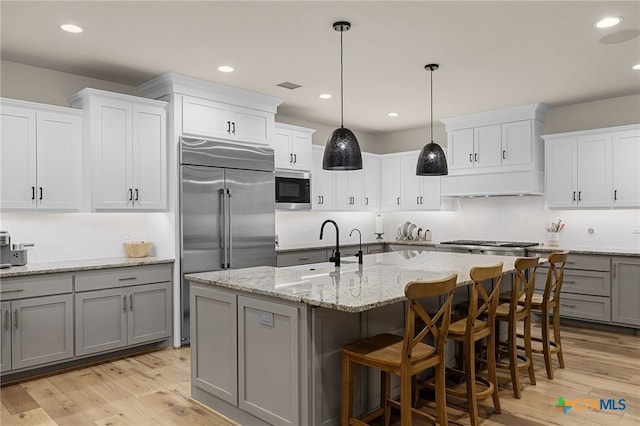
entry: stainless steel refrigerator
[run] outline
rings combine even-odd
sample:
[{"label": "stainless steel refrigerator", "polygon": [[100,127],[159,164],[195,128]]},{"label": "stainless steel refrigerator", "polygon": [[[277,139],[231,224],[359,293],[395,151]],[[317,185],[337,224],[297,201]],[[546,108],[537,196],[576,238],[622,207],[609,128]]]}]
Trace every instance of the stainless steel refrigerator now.
[{"label": "stainless steel refrigerator", "polygon": [[190,342],[189,288],[183,274],[256,266],[275,266],[275,189],[274,154],[271,148],[240,145],[209,140],[180,138],[180,182],[181,260],[180,264],[182,281],[181,290],[182,317],[181,326],[182,345]]}]

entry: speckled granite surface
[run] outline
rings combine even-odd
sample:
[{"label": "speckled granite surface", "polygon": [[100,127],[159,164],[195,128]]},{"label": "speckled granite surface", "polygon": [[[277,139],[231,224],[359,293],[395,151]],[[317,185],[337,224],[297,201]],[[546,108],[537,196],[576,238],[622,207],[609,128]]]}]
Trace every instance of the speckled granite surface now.
[{"label": "speckled granite surface", "polygon": [[[442,278],[454,273],[458,273],[458,285],[463,286],[470,283],[469,270],[474,266],[488,266],[503,262],[503,271],[508,272],[514,271],[515,257],[468,254],[428,252],[418,253],[407,251],[366,255],[362,267],[356,263],[347,263],[336,269],[332,263],[322,263],[281,268],[267,267],[259,267],[194,274],[185,276],[192,281],[245,292],[273,297],[341,311],[357,313],[377,307],[395,303],[404,299],[404,286],[411,280],[433,280]],[[344,260],[355,262],[356,258],[352,257]]]},{"label": "speckled granite surface", "polygon": [[[295,252],[305,250],[316,250],[331,249],[335,248],[335,242],[326,244],[319,240],[319,244],[305,243],[297,245],[289,245],[285,247],[280,247],[276,249],[277,253]],[[398,244],[418,246],[435,246],[436,244],[431,241],[416,241],[394,240],[373,240],[375,241],[363,242],[362,247],[367,246],[385,244]],[[341,251],[346,247],[351,248],[358,247],[358,244],[340,244]]]},{"label": "speckled granite surface", "polygon": [[609,255],[632,256],[640,256],[640,247],[635,249],[631,248],[594,247],[563,245],[556,246],[540,245],[538,246],[527,248],[530,252],[539,253],[537,252],[543,253],[553,251],[567,250],[572,253],[581,254]]},{"label": "speckled granite surface", "polygon": [[156,264],[173,263],[174,259],[156,257],[134,258],[121,257],[117,258],[91,259],[33,263],[22,266],[14,266],[10,268],[0,269],[0,278],[4,278],[33,275],[52,273],[69,272],[123,267],[138,266]]}]

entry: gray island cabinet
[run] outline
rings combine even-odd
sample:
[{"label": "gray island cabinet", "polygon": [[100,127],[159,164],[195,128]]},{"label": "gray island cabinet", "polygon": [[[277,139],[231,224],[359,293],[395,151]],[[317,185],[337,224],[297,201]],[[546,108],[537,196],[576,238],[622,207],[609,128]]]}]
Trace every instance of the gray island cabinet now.
[{"label": "gray island cabinet", "polygon": [[[504,273],[513,273],[515,257],[449,253],[425,252],[408,259],[397,253],[372,254],[364,256],[364,265],[345,262],[339,269],[328,263],[295,266],[282,268],[258,267],[186,275],[191,287],[191,325],[192,397],[241,424],[262,425],[336,425],[340,423],[341,401],[341,346],[358,338],[383,332],[402,333],[404,326],[404,286],[411,280],[434,280],[457,272],[460,296],[466,297],[466,287],[470,282],[469,269],[474,266],[504,263]],[[354,381],[354,411],[362,413],[376,406],[379,399],[379,376],[371,371],[361,370]]]}]

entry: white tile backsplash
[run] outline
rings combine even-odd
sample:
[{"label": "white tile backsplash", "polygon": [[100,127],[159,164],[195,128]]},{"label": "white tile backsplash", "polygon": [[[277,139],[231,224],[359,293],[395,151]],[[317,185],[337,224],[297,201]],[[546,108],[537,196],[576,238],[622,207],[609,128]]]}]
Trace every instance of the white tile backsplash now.
[{"label": "white tile backsplash", "polygon": [[174,238],[171,224],[173,220],[173,213],[37,213],[3,213],[0,220],[0,229],[10,232],[12,243],[34,243],[35,247],[28,248],[28,262],[40,262],[79,259],[103,258],[126,256],[122,243],[126,241],[151,241],[155,243],[150,255],[164,257],[175,258]]}]

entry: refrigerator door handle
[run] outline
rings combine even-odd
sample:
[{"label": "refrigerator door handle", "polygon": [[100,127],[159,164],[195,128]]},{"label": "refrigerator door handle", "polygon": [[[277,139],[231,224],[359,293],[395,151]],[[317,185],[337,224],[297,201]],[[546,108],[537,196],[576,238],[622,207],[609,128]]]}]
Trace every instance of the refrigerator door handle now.
[{"label": "refrigerator door handle", "polygon": [[222,226],[222,248],[223,254],[222,265],[222,269],[225,269],[228,262],[227,241],[227,216],[226,189],[220,189],[221,200],[222,206],[222,214],[220,219]]},{"label": "refrigerator door handle", "polygon": [[232,268],[232,216],[233,218],[232,209],[231,190],[227,188],[226,193],[227,191],[228,204],[227,202],[228,208],[228,239],[227,249],[228,251],[228,259],[227,268]]}]

